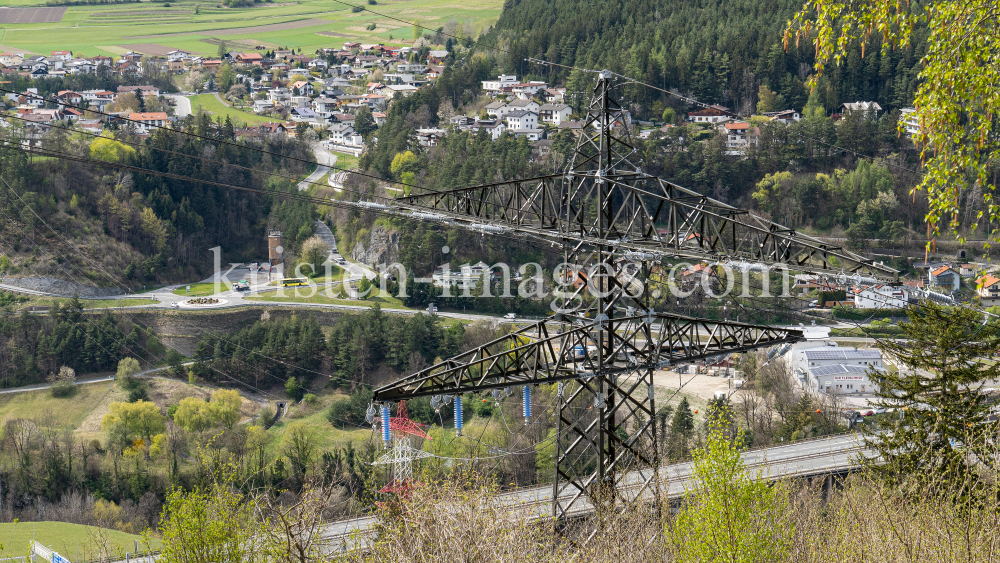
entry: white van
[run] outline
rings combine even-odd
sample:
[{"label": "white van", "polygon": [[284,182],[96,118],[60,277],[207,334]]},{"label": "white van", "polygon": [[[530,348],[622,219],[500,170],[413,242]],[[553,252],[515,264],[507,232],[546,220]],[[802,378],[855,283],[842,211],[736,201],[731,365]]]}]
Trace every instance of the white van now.
[{"label": "white van", "polygon": [[503,316],[503,318],[506,320],[514,320],[516,317],[515,313],[508,313]]}]

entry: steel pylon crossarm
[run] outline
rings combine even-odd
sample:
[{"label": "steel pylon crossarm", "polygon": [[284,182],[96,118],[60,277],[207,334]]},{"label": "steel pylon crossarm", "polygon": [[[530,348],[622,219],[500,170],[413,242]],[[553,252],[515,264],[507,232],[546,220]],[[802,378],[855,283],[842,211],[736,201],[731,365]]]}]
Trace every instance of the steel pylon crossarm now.
[{"label": "steel pylon crossarm", "polygon": [[[475,393],[492,389],[523,385],[546,384],[569,380],[629,373],[642,368],[654,368],[672,364],[694,361],[726,353],[740,352],[805,340],[802,331],[741,323],[712,321],[664,313],[653,313],[579,325],[547,319],[521,328],[514,332],[431,366],[374,391],[374,401],[387,402],[433,395]],[[604,332],[602,370],[595,344],[602,341],[597,336],[598,330]]]},{"label": "steel pylon crossarm", "polygon": [[[750,261],[816,273],[858,275],[886,281],[897,281],[899,272],[873,260],[656,177],[632,170],[615,170],[608,172],[573,172],[395,198],[392,205],[419,214],[430,214],[459,226],[504,229],[540,239],[563,243],[606,244],[612,239],[621,250],[679,259],[721,261]],[[595,185],[608,190],[607,199],[616,203],[617,210],[607,226],[608,233],[602,237],[593,228],[593,217],[589,216],[586,203],[593,200]]]}]

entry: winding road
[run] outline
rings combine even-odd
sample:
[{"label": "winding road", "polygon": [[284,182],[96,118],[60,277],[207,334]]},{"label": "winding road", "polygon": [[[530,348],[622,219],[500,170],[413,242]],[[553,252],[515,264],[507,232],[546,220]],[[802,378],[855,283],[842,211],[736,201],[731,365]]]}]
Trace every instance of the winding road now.
[{"label": "winding road", "polygon": [[312,183],[317,183],[325,174],[329,172],[331,166],[336,166],[337,160],[337,156],[321,147],[317,144],[313,144],[312,149],[318,164],[315,170],[304,180],[298,184],[298,188],[301,192],[307,190]]}]

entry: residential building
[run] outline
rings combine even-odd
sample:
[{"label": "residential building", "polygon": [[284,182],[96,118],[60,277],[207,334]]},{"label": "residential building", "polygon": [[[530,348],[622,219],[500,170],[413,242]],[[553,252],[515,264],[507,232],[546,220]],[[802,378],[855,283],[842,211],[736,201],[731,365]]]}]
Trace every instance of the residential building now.
[{"label": "residential building", "polygon": [[129,113],[128,118],[131,122],[136,124],[141,130],[146,131],[154,128],[167,126],[169,123],[169,118],[165,112],[146,112],[142,113]]},{"label": "residential building", "polygon": [[458,130],[466,130],[470,128],[475,122],[474,118],[463,115],[458,115],[450,118],[449,121],[452,127]]},{"label": "residential building", "polygon": [[0,66],[7,67],[12,67],[19,66],[23,61],[23,56],[19,54],[7,53],[0,53]]},{"label": "residential building", "polygon": [[306,122],[311,123],[316,122],[318,117],[315,111],[307,107],[293,107],[289,114],[290,119],[295,122]]},{"label": "residential building", "polygon": [[579,137],[582,133],[585,122],[581,120],[567,120],[561,122],[558,126],[560,130],[565,129],[569,129],[575,136]]},{"label": "residential building", "polygon": [[115,93],[104,90],[88,90],[79,93],[83,96],[84,101],[88,103],[89,107],[95,108],[99,111],[104,111],[108,105],[114,101]]},{"label": "residential building", "polygon": [[514,130],[508,129],[508,132],[512,134],[515,138],[526,137],[530,141],[540,141],[544,134],[544,130],[540,129],[522,129]]},{"label": "residential building", "polygon": [[989,274],[977,280],[977,293],[980,298],[982,306],[994,306],[1000,304],[1000,277]]},{"label": "residential building", "polygon": [[545,91],[545,98],[546,102],[551,103],[557,103],[561,102],[565,100],[566,88],[546,88]]},{"label": "residential building", "polygon": [[905,286],[892,286],[880,284],[875,286],[859,288],[853,288],[847,295],[853,295],[855,308],[876,309],[900,309],[905,308],[909,305],[912,289]]},{"label": "residential building", "polygon": [[506,111],[524,110],[538,114],[541,106],[533,100],[527,99],[517,99],[507,103]]},{"label": "residential building", "polygon": [[523,100],[531,99],[536,93],[545,89],[548,85],[546,82],[532,81],[530,82],[511,85],[511,90],[514,95]]},{"label": "residential building", "polygon": [[381,126],[386,122],[387,114],[383,112],[372,112],[372,116],[377,126]]},{"label": "residential building", "polygon": [[698,123],[722,123],[732,119],[731,113],[725,110],[714,107],[710,107],[688,113],[688,119],[693,122]]},{"label": "residential building", "polygon": [[404,73],[421,74],[425,73],[427,69],[426,65],[414,63],[401,63],[396,65],[396,73]]},{"label": "residential building", "polygon": [[68,90],[64,90],[58,92],[56,96],[58,99],[70,105],[80,105],[84,99],[82,95],[76,92]]},{"label": "residential building", "polygon": [[433,147],[437,146],[440,140],[446,133],[446,131],[442,129],[432,128],[426,129],[416,129],[416,135],[417,141],[421,146],[428,147]]},{"label": "residential building", "polygon": [[919,119],[916,108],[902,108],[900,111],[900,121],[903,123],[904,129],[910,136],[919,134],[921,129]]},{"label": "residential building", "polygon": [[260,100],[254,100],[253,105],[253,111],[258,114],[267,112],[272,111],[275,107],[274,102],[268,99],[264,99]]},{"label": "residential building", "polygon": [[396,96],[406,97],[417,91],[418,87],[407,85],[387,85],[384,91],[387,99],[391,99]]},{"label": "residential building", "polygon": [[353,147],[359,147],[363,146],[363,139],[361,135],[355,131],[351,125],[342,123],[332,125],[328,128],[329,138],[329,142],[338,145]]},{"label": "residential building", "polygon": [[330,115],[327,119],[328,122],[333,123],[338,123],[347,124],[352,126],[355,120],[355,116],[351,114],[345,113],[335,113]]},{"label": "residential building", "polygon": [[960,288],[960,277],[956,271],[949,266],[945,265],[929,271],[929,285],[933,287],[936,286],[943,290],[956,291]]},{"label": "residential building", "polygon": [[538,114],[529,111],[521,110],[515,110],[507,113],[504,117],[508,130],[512,131],[527,130],[534,130],[538,129]]},{"label": "residential building", "polygon": [[572,113],[572,108],[566,104],[552,103],[547,103],[539,107],[539,120],[543,122],[558,125],[563,121],[567,120]]},{"label": "residential building", "polygon": [[432,60],[439,63],[440,62],[447,57],[449,52],[446,50],[430,50],[427,54],[428,60]]},{"label": "residential building", "polygon": [[503,117],[504,111],[507,106],[505,102],[499,101],[495,101],[488,104],[485,108],[488,115],[496,117]]},{"label": "residential building", "polygon": [[722,128],[726,136],[726,145],[728,154],[740,154],[746,151],[750,145],[756,145],[759,138],[759,129],[745,122],[725,122]]},{"label": "residential building", "polygon": [[870,118],[876,117],[878,113],[882,111],[881,106],[876,102],[853,102],[840,104],[841,114],[845,115],[854,112],[863,112]]},{"label": "residential building", "polygon": [[68,61],[72,59],[72,51],[52,51],[51,54],[50,59],[58,61]]},{"label": "residential building", "polygon": [[316,113],[323,117],[326,117],[336,112],[339,105],[339,103],[337,99],[325,97],[322,97],[312,100],[312,106]]},{"label": "residential building", "polygon": [[961,277],[971,277],[975,276],[979,269],[979,266],[976,264],[958,264],[958,271]]},{"label": "residential building", "polygon": [[167,56],[168,61],[177,61],[182,60],[191,56],[191,53],[181,50],[168,51]]},{"label": "residential building", "polygon": [[313,86],[308,82],[303,80],[299,80],[289,85],[289,90],[295,95],[312,96],[313,92]]},{"label": "residential building", "polygon": [[361,103],[367,105],[370,110],[384,109],[387,102],[387,97],[380,94],[366,94],[361,97]]},{"label": "residential building", "polygon": [[772,119],[773,120],[788,124],[799,121],[802,118],[799,112],[789,109],[790,110],[785,110],[773,112],[765,112],[763,115]]},{"label": "residential building", "polygon": [[470,129],[478,133],[481,130],[485,130],[492,140],[497,140],[506,131],[506,127],[502,119],[481,120],[477,119]]},{"label": "residential building", "polygon": [[150,96],[158,97],[160,94],[159,88],[154,86],[118,86],[117,91],[117,96],[126,93],[132,93],[137,96],[142,95],[143,97]]},{"label": "residential building", "polygon": [[509,88],[518,83],[516,75],[499,75],[497,80],[487,80],[482,82],[483,90],[494,96],[502,92],[505,87]]},{"label": "residential building", "polygon": [[25,99],[24,104],[38,108],[45,106],[45,99],[39,93],[37,88],[27,88],[25,92]]}]

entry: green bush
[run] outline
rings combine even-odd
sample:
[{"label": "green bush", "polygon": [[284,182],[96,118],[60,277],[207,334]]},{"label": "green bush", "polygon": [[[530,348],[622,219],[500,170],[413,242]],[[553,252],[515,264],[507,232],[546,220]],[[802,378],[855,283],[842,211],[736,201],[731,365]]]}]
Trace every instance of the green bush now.
[{"label": "green bush", "polygon": [[308,404],[312,405],[313,404],[317,401],[317,397],[315,394],[311,393],[306,393],[303,397],[303,401]]},{"label": "green bush", "polygon": [[327,412],[327,419],[334,426],[339,428],[364,426],[366,422],[365,418],[367,409],[370,403],[372,394],[370,390],[363,387],[348,397],[342,398],[334,402],[329,408]]},{"label": "green bush", "polygon": [[51,395],[56,398],[64,398],[73,396],[76,392],[76,386],[72,383],[68,381],[59,381],[50,388]]}]

